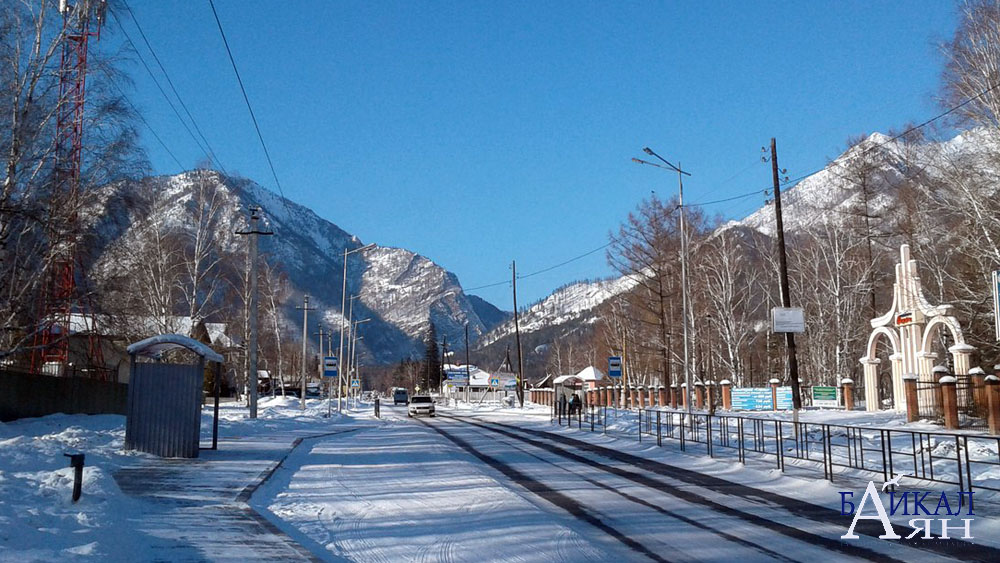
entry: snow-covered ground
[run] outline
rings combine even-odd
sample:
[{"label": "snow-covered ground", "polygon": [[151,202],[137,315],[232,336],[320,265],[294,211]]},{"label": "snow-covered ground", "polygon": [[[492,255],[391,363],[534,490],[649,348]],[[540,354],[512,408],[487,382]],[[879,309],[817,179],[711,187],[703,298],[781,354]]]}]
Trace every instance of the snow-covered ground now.
[{"label": "snow-covered ground", "polygon": [[[383,419],[374,420],[367,405],[326,419],[327,403],[313,400],[303,412],[296,399],[263,399],[258,420],[248,420],[245,407],[227,403],[221,412],[219,452],[203,452],[199,461],[172,461],[123,450],[124,416],[57,415],[0,424],[0,561],[53,561],[73,558],[109,561],[240,558],[264,558],[259,548],[266,540],[293,543],[325,560],[384,561],[584,561],[633,560],[649,557],[646,548],[668,560],[723,559],[731,556],[751,560],[866,557],[885,552],[915,560],[936,560],[940,555],[865,538],[861,543],[866,552],[833,552],[795,535],[770,534],[752,519],[720,514],[712,502],[833,540],[846,531],[851,517],[822,522],[787,512],[767,500],[708,490],[683,480],[683,475],[660,476],[668,486],[662,489],[639,485],[631,475],[640,470],[557,442],[532,444],[497,431],[505,428],[546,432],[671,465],[688,474],[716,477],[840,513],[840,491],[862,492],[869,477],[842,473],[833,484],[808,471],[780,472],[769,459],[750,456],[744,466],[732,454],[710,459],[701,445],[690,445],[683,454],[675,441],[637,440],[635,413],[618,412],[606,434],[551,424],[548,407],[528,404],[523,410],[498,404],[440,406],[437,419],[410,420],[402,407],[382,406]],[[220,510],[251,512],[250,506],[275,529],[261,532],[258,543],[238,541],[238,526],[227,536],[213,516]],[[1000,500],[977,494],[973,534],[977,543],[1000,546]],[[63,453],[87,454],[82,500],[71,504],[72,471]],[[166,468],[180,469],[168,483],[170,495],[139,491],[146,477]],[[842,422],[844,413],[803,413],[812,422]],[[866,420],[876,426],[901,426],[894,414]],[[211,409],[203,411],[203,441],[210,437]],[[564,448],[591,461],[567,459],[553,448]],[[906,527],[906,517],[893,521]]]}]

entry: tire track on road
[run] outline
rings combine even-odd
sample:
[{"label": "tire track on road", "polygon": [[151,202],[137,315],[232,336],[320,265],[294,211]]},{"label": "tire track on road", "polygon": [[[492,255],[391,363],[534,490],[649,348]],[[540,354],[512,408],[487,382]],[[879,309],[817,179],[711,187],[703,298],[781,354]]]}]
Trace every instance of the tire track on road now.
[{"label": "tire track on road", "polygon": [[516,483],[536,495],[559,507],[580,519],[603,531],[623,544],[636,553],[643,555],[654,561],[666,563],[670,561],[651,551],[619,530],[603,522],[575,500],[493,457],[483,453],[463,439],[423,420],[416,419],[421,423],[446,438],[491,467],[499,471]]},{"label": "tire track on road", "polygon": [[[679,489],[636,472],[605,464],[566,450],[561,447],[468,419],[464,417],[446,416],[451,419],[473,425],[529,444],[554,454],[595,468],[669,495],[689,503],[704,506],[722,514],[737,518],[755,526],[764,528],[810,545],[817,545],[829,550],[856,557],[878,562],[904,562],[865,547],[848,544],[823,536],[795,528],[786,524],[740,510],[712,500],[687,490]],[[523,429],[500,423],[491,423],[496,425],[522,432],[534,434],[544,432]],[[617,453],[622,453],[586,443],[580,443]],[[545,436],[549,439],[562,438]]]}]

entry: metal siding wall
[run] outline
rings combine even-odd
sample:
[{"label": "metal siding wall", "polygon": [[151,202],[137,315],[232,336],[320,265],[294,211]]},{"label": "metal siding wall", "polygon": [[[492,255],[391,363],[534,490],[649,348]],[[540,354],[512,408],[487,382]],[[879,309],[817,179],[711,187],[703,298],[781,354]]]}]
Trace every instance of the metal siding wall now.
[{"label": "metal siding wall", "polygon": [[136,363],[132,366],[126,432],[126,448],[142,451],[165,457],[198,457],[200,437],[200,410],[203,374],[198,365],[147,363]]}]

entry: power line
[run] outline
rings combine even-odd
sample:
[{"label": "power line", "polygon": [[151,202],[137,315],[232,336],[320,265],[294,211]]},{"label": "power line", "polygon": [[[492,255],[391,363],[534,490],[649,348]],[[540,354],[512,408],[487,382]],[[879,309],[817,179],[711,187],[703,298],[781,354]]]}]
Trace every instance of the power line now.
[{"label": "power line", "polygon": [[115,82],[109,74],[108,77],[108,82],[116,89],[123,99],[132,109],[135,114],[146,127],[167,153],[173,159],[180,169],[184,168],[180,161],[146,120],[142,114],[119,86]]},{"label": "power line", "polygon": [[518,279],[524,279],[553,270],[571,263],[591,255],[610,246],[613,242],[609,242],[599,247],[577,256],[549,267],[524,275],[518,276]]},{"label": "power line", "polygon": [[[164,89],[127,31],[124,26],[120,17],[112,9],[112,14],[115,15],[115,20],[128,42],[136,53],[142,65],[150,76],[157,88],[165,99],[177,118],[198,147],[200,151],[209,156],[209,150],[204,147],[192,131],[185,120],[182,117],[171,99]],[[182,170],[185,167],[181,166]]]},{"label": "power line", "polygon": [[245,102],[253,122],[258,137],[274,180],[277,187],[282,198],[282,202],[288,215],[291,216],[291,211],[288,207],[284,193],[262,134],[244,85],[236,63],[225,34],[213,0],[209,0],[210,5],[227,53],[233,69],[235,73]]},{"label": "power line", "polygon": [[[204,142],[209,157],[224,174],[229,175],[218,158],[213,148],[205,136],[183,99],[180,95],[168,73],[149,41],[129,4],[124,0],[122,0],[124,5],[128,12],[142,39],[165,78],[171,90],[174,94],[188,118],[189,118],[200,138]],[[117,14],[116,21],[118,21]]]}]

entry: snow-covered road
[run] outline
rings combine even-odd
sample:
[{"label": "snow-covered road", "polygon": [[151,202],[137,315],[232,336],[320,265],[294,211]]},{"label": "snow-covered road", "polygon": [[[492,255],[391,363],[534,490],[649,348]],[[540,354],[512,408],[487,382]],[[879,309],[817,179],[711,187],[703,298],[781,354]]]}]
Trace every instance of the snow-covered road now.
[{"label": "snow-covered road", "polygon": [[913,547],[873,538],[882,532],[876,521],[858,529],[871,535],[852,541],[840,540],[851,520],[827,508],[586,443],[508,420],[502,423],[443,409],[435,419],[406,420],[403,408],[382,407],[388,423],[350,434],[308,441],[295,450],[250,502],[286,532],[321,556],[359,561],[509,561],[654,560],[677,561],[853,559],[923,561],[953,557],[960,560],[997,560],[998,551],[939,540]]}]

